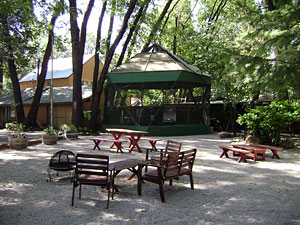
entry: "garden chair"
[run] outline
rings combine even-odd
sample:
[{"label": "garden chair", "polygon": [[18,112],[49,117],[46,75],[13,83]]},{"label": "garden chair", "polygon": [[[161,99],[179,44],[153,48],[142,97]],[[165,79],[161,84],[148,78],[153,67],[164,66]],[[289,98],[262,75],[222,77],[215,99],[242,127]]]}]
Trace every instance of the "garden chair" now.
[{"label": "garden chair", "polygon": [[109,170],[109,156],[102,155],[88,154],[84,154],[78,153],[76,156],[76,163],[74,179],[73,185],[72,200],[72,207],[74,203],[75,188],[79,186],[79,199],[81,199],[81,185],[94,185],[103,187],[107,188],[108,192],[107,207],[108,209],[109,207],[110,192],[112,188],[112,200],[114,193],[114,179],[113,170]]},{"label": "garden chair", "polygon": [[[160,164],[165,161],[166,161],[167,158],[166,155],[167,152],[178,152],[180,151],[182,146],[182,142],[172,141],[173,140],[168,140],[166,145],[165,149],[160,149],[160,153],[162,153],[162,157],[158,156],[152,156],[151,159],[152,163],[159,162]],[[150,149],[146,149],[146,161],[149,161],[149,151],[153,151]]]},{"label": "garden chair", "polygon": [[[197,149],[187,150],[180,152],[179,151],[175,152],[168,152],[162,153],[161,151],[159,163],[151,161],[145,164],[150,167],[156,168],[148,171],[147,170],[143,176],[142,174],[142,168],[146,165],[141,164],[139,165],[138,174],[138,194],[141,195],[142,189],[142,182],[146,181],[157,184],[159,185],[160,197],[162,202],[165,202],[164,192],[163,185],[165,181],[169,180],[169,184],[172,185],[172,180],[177,179],[181,176],[188,175],[190,180],[191,189],[194,189],[194,186],[192,170],[196,154]],[[166,161],[162,163],[162,157],[167,157]]]}]

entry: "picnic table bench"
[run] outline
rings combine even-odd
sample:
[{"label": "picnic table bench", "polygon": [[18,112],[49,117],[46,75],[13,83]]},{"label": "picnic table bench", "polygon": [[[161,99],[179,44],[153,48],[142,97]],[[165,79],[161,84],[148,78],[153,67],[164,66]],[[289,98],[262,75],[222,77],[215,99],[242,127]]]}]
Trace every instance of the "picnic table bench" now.
[{"label": "picnic table bench", "polygon": [[[140,137],[139,141],[140,140],[144,140],[149,141],[149,142],[151,145],[151,150],[155,150],[157,151],[156,145],[157,141],[161,141],[161,139],[159,139],[148,137]],[[127,136],[125,137],[129,138],[130,142],[129,147],[131,147],[133,143],[132,137],[131,136]]]},{"label": "picnic table bench", "polygon": [[225,154],[226,158],[229,158],[228,151],[232,151],[234,156],[237,155],[241,156],[240,157],[238,161],[239,163],[243,161],[243,162],[247,162],[246,157],[247,154],[249,154],[249,151],[245,150],[232,147],[228,146],[219,145],[219,149],[220,147],[223,151],[221,155],[220,156],[221,159]]},{"label": "picnic table bench", "polygon": [[273,154],[272,158],[274,159],[275,158],[280,159],[280,158],[277,152],[280,151],[284,150],[283,148],[279,147],[272,146],[268,145],[256,144],[250,144],[250,146],[258,147],[263,148],[267,150],[267,149],[271,150]]},{"label": "picnic table bench", "polygon": [[117,152],[116,152],[117,154],[120,150],[120,152],[123,153],[122,148],[122,144],[123,142],[127,142],[126,140],[118,139],[119,140],[106,138],[98,137],[93,137],[95,138],[90,138],[90,141],[91,139],[94,143],[94,147],[93,149],[94,151],[97,147],[98,150],[102,150],[100,148],[100,143],[103,142],[113,142],[113,143],[117,148]]}]

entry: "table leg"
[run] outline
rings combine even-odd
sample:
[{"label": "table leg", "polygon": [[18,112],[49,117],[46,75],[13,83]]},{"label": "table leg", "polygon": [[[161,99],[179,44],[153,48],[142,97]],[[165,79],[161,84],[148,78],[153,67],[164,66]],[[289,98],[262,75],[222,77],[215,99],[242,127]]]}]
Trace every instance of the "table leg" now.
[{"label": "table leg", "polygon": [[273,154],[272,159],[274,159],[275,158],[280,159],[279,154],[278,156],[277,150],[271,149],[271,150]]},{"label": "table leg", "polygon": [[143,166],[139,164],[138,167],[138,186],[137,184],[138,188],[137,187],[138,190],[138,195],[141,195],[142,191],[142,168]]},{"label": "table leg", "polygon": [[93,140],[94,142],[94,146],[93,150],[95,150],[97,148],[99,150],[101,150],[99,144],[102,142],[98,140]]},{"label": "table leg", "polygon": [[150,143],[152,147],[152,150],[156,150],[157,152],[156,143],[158,141],[153,141],[149,140]]},{"label": "table leg", "polygon": [[[116,132],[113,131],[111,132],[113,137],[114,137],[115,140],[119,140],[122,136],[124,133],[123,132],[119,132],[118,136],[116,133]],[[112,147],[116,144],[115,143],[111,143],[113,144],[109,147],[112,148],[114,148]]]},{"label": "table leg", "polygon": [[117,152],[116,152],[117,154],[120,150],[121,153],[123,153],[122,148],[122,142],[114,142],[114,144],[115,144],[117,148]]},{"label": "table leg", "polygon": [[229,157],[227,152],[230,150],[223,149],[223,152],[220,156],[221,159],[225,154],[226,158],[230,158]]},{"label": "table leg", "polygon": [[138,144],[138,142],[140,139],[142,135],[142,134],[139,135],[135,137],[133,134],[130,134],[130,136],[132,140],[132,146],[129,151],[130,152],[132,152],[135,147],[137,148],[138,152],[142,153],[142,151]]},{"label": "table leg", "polygon": [[238,163],[243,162],[241,161],[246,162],[247,162],[246,158],[246,154],[240,153],[240,157],[238,161]]}]

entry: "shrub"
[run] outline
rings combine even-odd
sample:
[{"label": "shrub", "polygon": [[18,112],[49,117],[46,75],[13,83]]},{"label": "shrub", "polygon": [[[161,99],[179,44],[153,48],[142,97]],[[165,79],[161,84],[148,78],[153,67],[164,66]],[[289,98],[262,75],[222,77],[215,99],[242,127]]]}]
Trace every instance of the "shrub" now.
[{"label": "shrub", "polygon": [[295,102],[290,104],[287,100],[285,101],[273,101],[270,105],[266,106],[258,106],[255,108],[250,110],[245,114],[239,117],[237,121],[240,125],[247,125],[247,131],[251,134],[258,136],[262,136],[262,130],[267,140],[273,144],[279,145],[280,141],[280,135],[285,129],[288,125],[292,123],[300,120],[300,101]]}]

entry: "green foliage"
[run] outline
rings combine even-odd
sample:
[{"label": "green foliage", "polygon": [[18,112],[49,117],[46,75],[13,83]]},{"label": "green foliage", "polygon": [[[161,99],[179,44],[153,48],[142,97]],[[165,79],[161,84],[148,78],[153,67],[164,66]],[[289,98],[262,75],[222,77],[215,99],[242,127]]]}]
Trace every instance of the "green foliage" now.
[{"label": "green foliage", "polygon": [[10,123],[6,123],[5,125],[6,129],[11,131],[18,132],[22,132],[24,131],[25,125],[21,124],[23,123],[12,122]]},{"label": "green foliage", "polygon": [[75,125],[71,124],[71,125],[64,124],[60,126],[60,130],[65,132],[66,131],[77,131],[77,129]]},{"label": "green foliage", "polygon": [[54,130],[53,126],[48,126],[48,127],[44,129],[45,134],[47,134],[51,136],[58,134],[57,133],[55,129]]},{"label": "green foliage", "polygon": [[285,131],[286,127],[294,122],[300,121],[300,101],[290,103],[287,101],[273,101],[270,105],[266,106],[258,106],[255,108],[250,110],[245,114],[239,117],[237,121],[240,125],[247,125],[247,130],[250,134],[259,135],[262,130],[264,131],[264,135],[268,138],[270,142],[276,145],[280,144],[280,134]]}]

